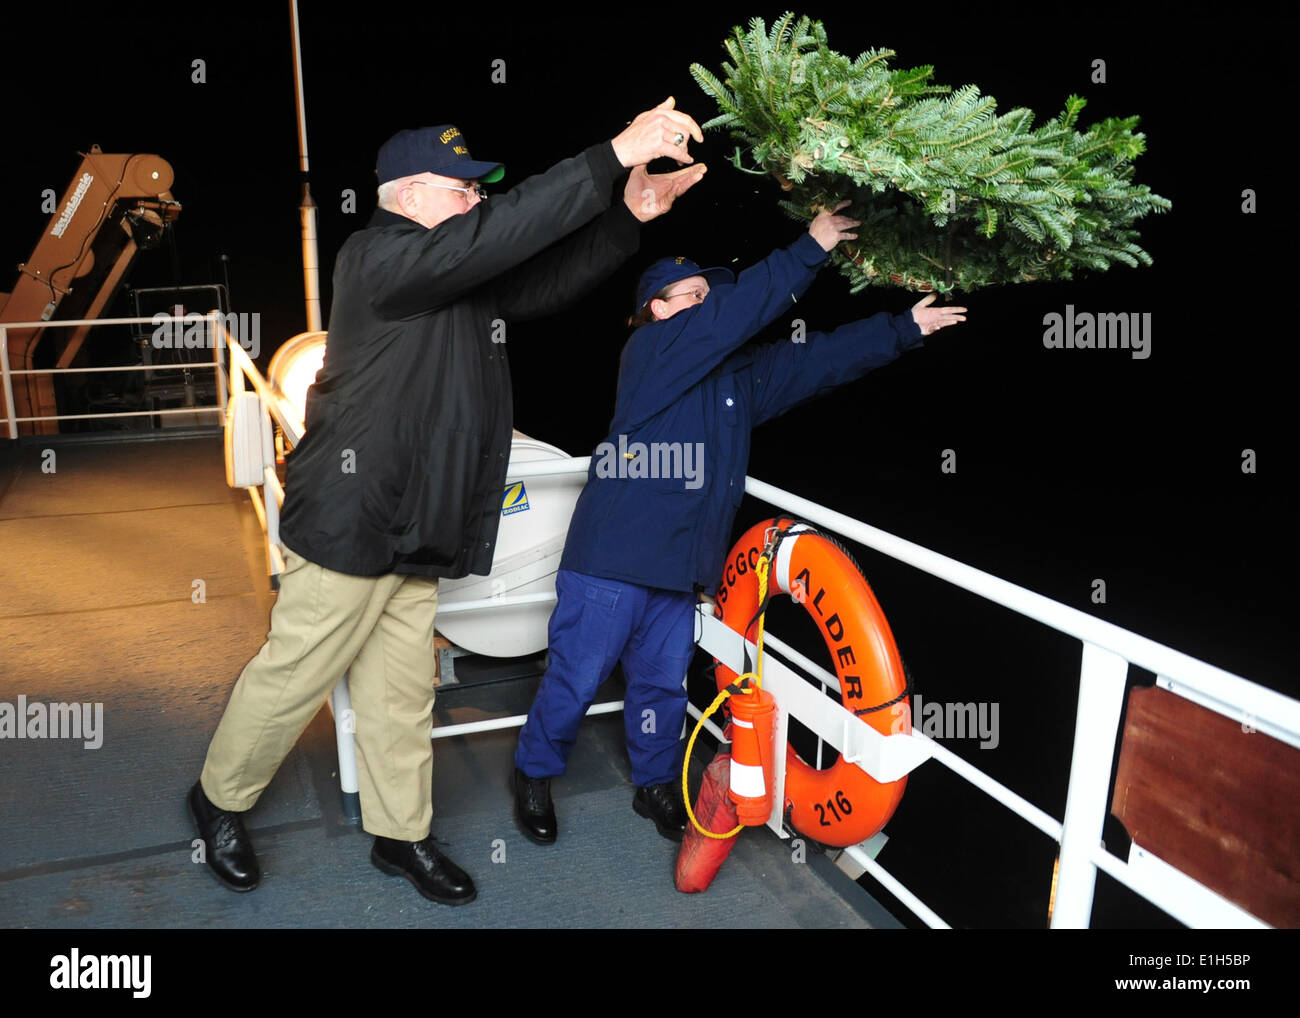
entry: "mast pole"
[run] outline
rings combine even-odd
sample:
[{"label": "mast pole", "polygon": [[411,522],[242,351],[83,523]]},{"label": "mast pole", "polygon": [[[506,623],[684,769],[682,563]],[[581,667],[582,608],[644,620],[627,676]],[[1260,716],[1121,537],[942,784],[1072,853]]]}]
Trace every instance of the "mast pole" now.
[{"label": "mast pole", "polygon": [[322,329],[319,286],[319,262],[317,248],[316,217],[317,206],[312,198],[309,185],[309,162],[306,127],[298,10],[297,0],[290,0],[290,9],[293,43],[293,53],[300,162],[301,188],[300,212],[307,325],[307,331],[318,331]]}]

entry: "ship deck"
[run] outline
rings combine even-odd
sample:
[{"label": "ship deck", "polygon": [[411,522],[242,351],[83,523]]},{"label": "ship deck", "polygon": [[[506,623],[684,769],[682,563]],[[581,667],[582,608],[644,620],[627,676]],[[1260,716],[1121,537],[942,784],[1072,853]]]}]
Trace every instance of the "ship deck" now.
[{"label": "ship deck", "polygon": [[[262,532],[247,495],[225,485],[220,434],[187,434],[147,441],[65,436],[25,440],[0,452],[0,703],[102,704],[101,746],[88,749],[85,738],[0,738],[0,923],[8,927],[105,929],[346,927],[529,928],[568,927],[897,927],[899,922],[827,859],[809,851],[807,865],[793,864],[789,847],[766,831],[747,831],[707,894],[679,895],[671,884],[676,848],[634,813],[620,717],[588,718],[567,776],[554,784],[561,840],[548,848],[530,844],[514,827],[507,784],[515,735],[511,729],[441,740],[435,745],[434,833],[480,888],[478,901],[456,910],[424,901],[405,881],[384,876],[368,862],[370,839],[342,815],[332,715],[323,707],[247,819],[263,867],[263,884],[251,895],[232,894],[192,859],[194,831],[184,803],[237,674],[264,640],[271,603]],[[456,663],[462,682],[439,689],[435,723],[448,724],[525,712],[538,682],[537,659],[504,662],[465,658]]]}]

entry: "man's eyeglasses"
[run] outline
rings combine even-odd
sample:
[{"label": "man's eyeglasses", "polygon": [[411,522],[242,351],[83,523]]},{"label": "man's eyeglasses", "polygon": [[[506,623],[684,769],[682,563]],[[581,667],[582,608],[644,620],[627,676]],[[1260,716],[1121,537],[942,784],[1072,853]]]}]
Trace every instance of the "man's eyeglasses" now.
[{"label": "man's eyeglasses", "polygon": [[417,180],[414,180],[409,183],[461,192],[468,202],[471,191],[481,200],[485,200],[488,195],[482,185],[476,182],[467,187],[458,187],[449,185],[445,185]]},{"label": "man's eyeglasses", "polygon": [[681,291],[677,293],[664,295],[661,299],[666,301],[683,296],[689,296],[694,300],[701,303],[708,295],[710,291],[705,288],[695,288],[687,291]]}]

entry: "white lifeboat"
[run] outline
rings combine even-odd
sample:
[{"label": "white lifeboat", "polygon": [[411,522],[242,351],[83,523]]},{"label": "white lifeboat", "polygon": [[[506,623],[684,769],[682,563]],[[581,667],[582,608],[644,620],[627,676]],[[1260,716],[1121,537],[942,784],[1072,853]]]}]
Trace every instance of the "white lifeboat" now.
[{"label": "white lifeboat", "polygon": [[[491,574],[440,581],[437,631],[449,641],[472,653],[496,657],[514,657],[537,653],[548,647],[547,628],[554,601],[510,605],[507,599],[524,594],[554,594],[555,578],[573,510],[586,480],[585,472],[512,479],[510,471],[522,463],[571,458],[562,450],[516,431],[513,438],[510,465],[501,510],[502,514]],[[506,600],[489,608],[446,614],[444,608],[463,601]]]}]

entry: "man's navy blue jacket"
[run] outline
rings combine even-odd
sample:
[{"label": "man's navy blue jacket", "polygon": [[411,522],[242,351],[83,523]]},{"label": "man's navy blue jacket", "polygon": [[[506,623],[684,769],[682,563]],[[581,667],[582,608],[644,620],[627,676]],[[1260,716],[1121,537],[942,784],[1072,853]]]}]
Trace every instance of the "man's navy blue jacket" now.
[{"label": "man's navy blue jacket", "polygon": [[[921,334],[911,315],[878,314],[827,333],[807,333],[804,342],[784,341],[737,352],[757,332],[785,312],[808,287],[827,256],[811,235],[807,234],[741,273],[734,284],[716,285],[702,303],[634,331],[621,357],[616,408],[609,435],[596,452],[569,528],[561,568],[650,587],[686,592],[717,587],[733,521],[743,496],[752,428],[807,400],[888,363],[920,342]],[[694,456],[702,448],[702,465]]]}]

